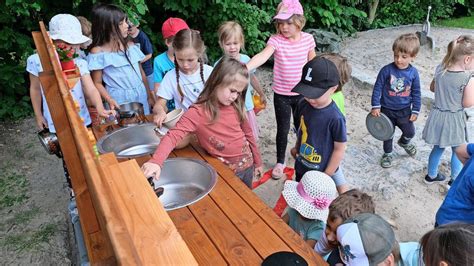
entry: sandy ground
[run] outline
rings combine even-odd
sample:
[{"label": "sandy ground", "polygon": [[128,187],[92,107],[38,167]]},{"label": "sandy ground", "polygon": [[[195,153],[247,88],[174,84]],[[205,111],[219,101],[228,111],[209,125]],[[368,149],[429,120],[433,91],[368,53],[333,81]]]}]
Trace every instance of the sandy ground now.
[{"label": "sandy ground", "polygon": [[[399,147],[395,145],[396,156],[393,169],[384,169],[379,166],[379,159],[382,154],[382,143],[370,136],[365,127],[365,117],[370,108],[371,87],[379,69],[392,60],[391,43],[400,33],[419,31],[420,25],[358,33],[356,37],[345,40],[342,53],[348,57],[353,69],[354,80],[344,87],[346,104],[348,135],[347,151],[343,163],[345,175],[352,187],[360,188],[374,198],[378,214],[397,223],[396,233],[400,241],[417,241],[427,231],[433,227],[435,213],[444,198],[443,186],[439,185],[426,186],[422,181],[426,171],[427,159],[431,148],[421,138],[421,134],[433,96],[428,90],[428,85],[435,67],[441,60],[448,42],[462,33],[474,34],[473,30],[433,28],[432,33],[436,43],[433,53],[423,46],[414,64],[419,70],[422,81],[424,103],[421,115],[416,123],[417,134],[414,141],[418,148],[418,153],[414,158],[410,157]],[[68,198],[60,160],[44,151],[35,134],[34,120],[30,118],[16,123],[0,123],[0,130],[0,217],[0,264],[11,265],[24,265],[28,264],[43,265],[71,264],[76,261],[69,218],[67,210]],[[272,168],[275,161],[275,123],[271,87],[271,68],[262,68],[257,74],[267,94],[269,105],[257,118],[260,126],[260,136],[259,143],[266,169]],[[272,208],[281,192],[283,180],[270,180],[254,191]],[[441,169],[444,173],[449,174],[448,151],[443,158]],[[290,132],[288,149],[294,143],[295,135]],[[288,159],[287,165],[292,167],[293,161]],[[395,139],[401,135],[397,129]]]}]

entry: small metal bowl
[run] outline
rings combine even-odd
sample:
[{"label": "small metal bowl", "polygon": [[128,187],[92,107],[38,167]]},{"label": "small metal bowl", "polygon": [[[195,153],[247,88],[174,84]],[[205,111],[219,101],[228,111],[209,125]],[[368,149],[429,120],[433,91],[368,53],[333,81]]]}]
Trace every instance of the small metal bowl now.
[{"label": "small metal bowl", "polygon": [[60,149],[59,142],[55,133],[50,132],[48,128],[44,128],[44,129],[38,132],[37,134],[40,141],[45,150],[51,155],[55,154],[59,157],[61,153]]}]

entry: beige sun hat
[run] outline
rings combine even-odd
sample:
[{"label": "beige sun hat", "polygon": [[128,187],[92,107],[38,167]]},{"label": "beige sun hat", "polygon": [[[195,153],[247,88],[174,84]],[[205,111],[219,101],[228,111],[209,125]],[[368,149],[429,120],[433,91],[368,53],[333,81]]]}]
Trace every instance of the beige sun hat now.
[{"label": "beige sun hat", "polygon": [[61,40],[70,44],[82,44],[91,40],[82,34],[81,25],[79,21],[75,16],[68,14],[58,14],[51,18],[49,25],[49,35],[52,40]]},{"label": "beige sun hat", "polygon": [[328,208],[330,204],[338,195],[335,183],[334,182],[331,177],[320,171],[308,171],[303,176],[300,182],[292,181],[286,181],[283,188],[282,194],[289,206],[299,212],[304,217],[310,219],[315,219],[326,222],[329,212]]}]

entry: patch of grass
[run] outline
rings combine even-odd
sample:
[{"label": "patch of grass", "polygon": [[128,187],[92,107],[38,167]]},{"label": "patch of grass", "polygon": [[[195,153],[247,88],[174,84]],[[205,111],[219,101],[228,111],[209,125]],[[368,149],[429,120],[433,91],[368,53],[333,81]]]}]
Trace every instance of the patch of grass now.
[{"label": "patch of grass", "polygon": [[15,250],[15,251],[36,250],[40,247],[42,243],[48,243],[53,235],[57,230],[57,226],[54,224],[49,224],[41,226],[39,230],[32,233],[25,233],[9,236],[4,241],[3,245],[11,248]]},{"label": "patch of grass", "polygon": [[11,223],[18,224],[23,224],[27,223],[33,219],[40,211],[40,209],[36,207],[33,208],[33,209],[21,212],[16,214],[8,223],[11,224]]},{"label": "patch of grass", "polygon": [[469,16],[471,17],[465,17],[448,19],[444,20],[436,21],[435,25],[437,26],[454,27],[461,28],[474,29],[474,16]]},{"label": "patch of grass", "polygon": [[10,171],[5,168],[0,169],[0,209],[22,203],[29,198],[27,194],[29,184],[28,180],[25,176],[15,172]]}]

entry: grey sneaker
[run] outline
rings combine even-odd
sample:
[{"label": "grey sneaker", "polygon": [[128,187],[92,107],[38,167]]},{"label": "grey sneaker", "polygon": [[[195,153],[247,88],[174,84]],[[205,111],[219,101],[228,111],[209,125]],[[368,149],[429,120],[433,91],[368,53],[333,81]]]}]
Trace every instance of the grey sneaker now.
[{"label": "grey sneaker", "polygon": [[392,167],[392,163],[393,157],[392,153],[384,153],[384,154],[381,159],[380,163],[383,168],[388,168]]},{"label": "grey sneaker", "polygon": [[440,173],[439,172],[435,178],[432,178],[428,175],[425,176],[424,181],[427,184],[434,184],[436,182],[441,182],[446,180],[446,176]]},{"label": "grey sneaker", "polygon": [[408,155],[413,156],[417,153],[417,150],[415,145],[410,143],[405,144],[401,142],[401,139],[399,139],[397,143],[398,143],[398,145],[402,147],[406,151]]}]

